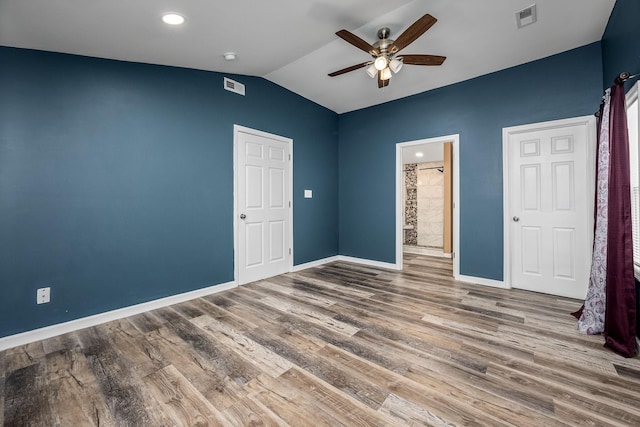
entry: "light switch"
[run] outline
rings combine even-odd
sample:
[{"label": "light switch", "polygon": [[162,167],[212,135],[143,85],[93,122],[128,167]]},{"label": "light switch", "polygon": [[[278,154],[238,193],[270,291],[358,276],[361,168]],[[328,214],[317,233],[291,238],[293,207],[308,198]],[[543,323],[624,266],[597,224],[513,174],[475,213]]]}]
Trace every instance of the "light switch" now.
[{"label": "light switch", "polygon": [[312,190],[304,190],[304,198],[312,198]]}]

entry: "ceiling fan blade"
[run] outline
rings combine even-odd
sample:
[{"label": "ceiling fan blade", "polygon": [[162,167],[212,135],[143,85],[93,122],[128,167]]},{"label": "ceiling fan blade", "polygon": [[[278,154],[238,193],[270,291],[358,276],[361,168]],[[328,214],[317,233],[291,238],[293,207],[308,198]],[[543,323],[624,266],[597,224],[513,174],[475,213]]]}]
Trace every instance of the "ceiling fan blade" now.
[{"label": "ceiling fan blade", "polygon": [[404,64],[419,65],[436,66],[441,65],[445,61],[446,57],[442,56],[432,55],[401,55]]},{"label": "ceiling fan blade", "polygon": [[362,68],[368,65],[372,61],[367,61],[369,62],[365,62],[345,68],[328,74],[331,77],[337,76],[346,73]]},{"label": "ceiling fan blade", "polygon": [[337,32],[336,33],[339,37],[356,47],[374,56],[378,56],[380,52],[370,44],[347,30],[344,29]]},{"label": "ceiling fan blade", "polygon": [[400,35],[388,49],[393,53],[400,51],[414,41],[428,30],[432,26],[437,22],[437,19],[429,14],[425,14]]},{"label": "ceiling fan blade", "polygon": [[382,76],[382,71],[378,71],[378,88],[382,88],[388,86],[390,81],[390,79],[383,80],[381,76]]}]

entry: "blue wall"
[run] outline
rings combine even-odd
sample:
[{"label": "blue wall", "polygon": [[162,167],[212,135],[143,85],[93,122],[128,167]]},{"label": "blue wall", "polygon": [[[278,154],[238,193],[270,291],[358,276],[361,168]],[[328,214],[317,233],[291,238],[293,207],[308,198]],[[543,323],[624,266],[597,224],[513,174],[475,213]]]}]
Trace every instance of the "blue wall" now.
[{"label": "blue wall", "polygon": [[602,71],[601,46],[598,42],[574,50],[453,85],[339,116],[339,162],[340,182],[339,250],[340,254],[395,263],[395,143],[460,133],[460,274],[499,280],[503,279],[502,127],[594,114],[602,94]]},{"label": "blue wall", "polygon": [[[298,264],[338,254],[337,114],[263,79],[243,76],[232,77],[247,85],[245,98],[222,89],[222,74],[186,69],[123,62],[12,48],[0,48],[0,273],[0,337],[125,306],[233,280],[233,123],[289,137],[294,139],[294,261]],[[52,286],[52,303],[36,306],[35,290],[42,286]],[[302,199],[303,188],[314,189],[314,199]]]},{"label": "blue wall", "polygon": [[[625,71],[635,74],[640,73],[640,0],[617,0],[602,40],[603,62],[603,85],[606,89],[613,84],[614,80],[620,73]],[[628,90],[638,79],[627,81],[626,86]]]}]

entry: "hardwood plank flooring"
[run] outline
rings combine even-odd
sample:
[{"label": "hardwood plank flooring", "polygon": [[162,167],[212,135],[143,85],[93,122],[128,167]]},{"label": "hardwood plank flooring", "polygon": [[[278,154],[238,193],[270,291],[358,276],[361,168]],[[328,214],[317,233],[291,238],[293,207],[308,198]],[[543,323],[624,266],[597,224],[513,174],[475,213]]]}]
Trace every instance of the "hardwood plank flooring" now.
[{"label": "hardwood plank flooring", "polygon": [[0,426],[382,426],[405,425],[452,426],[640,426],[640,358],[624,359],[603,348],[603,337],[583,335],[575,330],[575,319],[568,314],[580,307],[580,301],[516,290],[504,290],[453,281],[451,260],[405,253],[405,271],[399,272],[341,262],[333,263],[252,283],[243,287],[0,352]]}]

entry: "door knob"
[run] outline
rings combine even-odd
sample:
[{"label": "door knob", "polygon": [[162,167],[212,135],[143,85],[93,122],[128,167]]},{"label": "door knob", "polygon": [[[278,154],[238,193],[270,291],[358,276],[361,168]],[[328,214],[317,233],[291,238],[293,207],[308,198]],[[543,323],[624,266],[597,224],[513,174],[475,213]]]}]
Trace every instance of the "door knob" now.
[{"label": "door knob", "polygon": [[515,216],[514,215],[513,220],[514,222],[518,222],[519,221],[519,217]]},{"label": "door knob", "polygon": [[246,217],[246,215],[245,214],[241,214],[240,217],[241,219],[245,219]]}]

